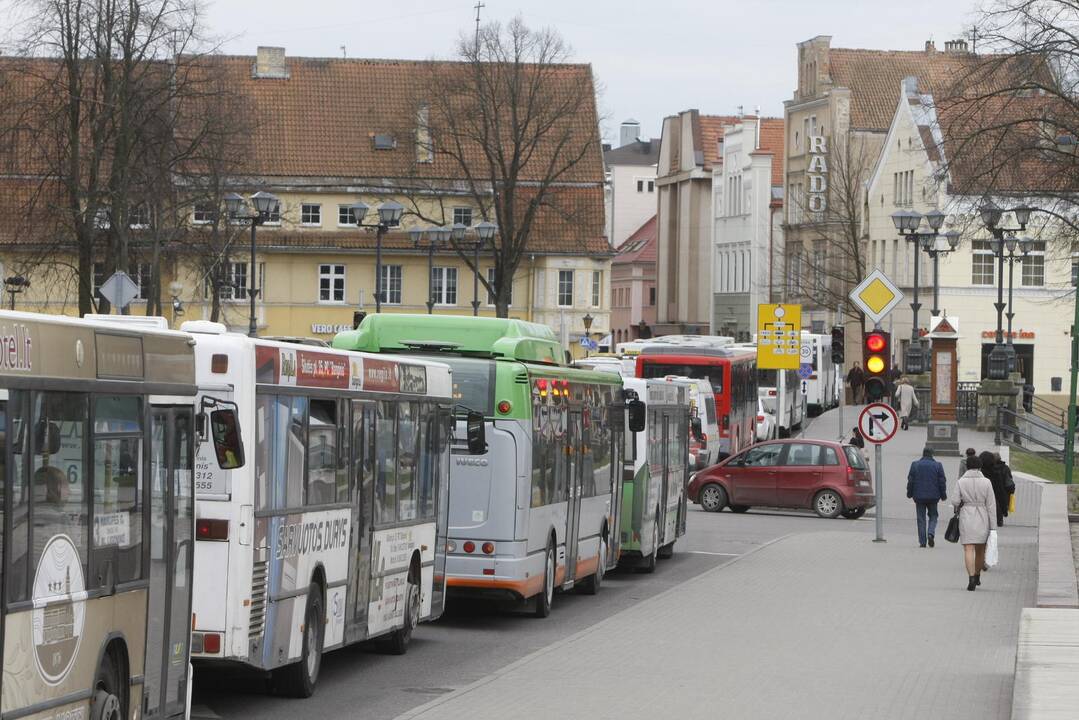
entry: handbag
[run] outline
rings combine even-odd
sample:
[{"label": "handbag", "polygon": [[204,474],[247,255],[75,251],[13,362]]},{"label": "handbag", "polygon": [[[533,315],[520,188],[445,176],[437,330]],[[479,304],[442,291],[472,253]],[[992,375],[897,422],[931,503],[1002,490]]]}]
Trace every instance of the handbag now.
[{"label": "handbag", "polygon": [[991,568],[995,567],[999,561],[998,537],[996,530],[991,530],[988,537],[987,541],[984,561],[985,565]]},{"label": "handbag", "polygon": [[956,508],[952,518],[950,519],[944,536],[947,541],[952,543],[956,543],[960,540],[959,517],[959,512],[962,506],[962,501]]},{"label": "handbag", "polygon": [[1015,495],[1011,494],[1009,497],[1008,510],[1009,514],[1015,513],[1016,509],[1016,504]]}]

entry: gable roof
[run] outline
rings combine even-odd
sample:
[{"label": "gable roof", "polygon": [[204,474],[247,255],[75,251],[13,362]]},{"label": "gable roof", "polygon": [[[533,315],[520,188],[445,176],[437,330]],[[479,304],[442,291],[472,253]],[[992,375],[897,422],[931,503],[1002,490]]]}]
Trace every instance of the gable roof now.
[{"label": "gable roof", "polygon": [[612,265],[619,265],[637,263],[655,263],[657,259],[657,252],[658,230],[657,216],[653,215],[625,241],[612,261]]},{"label": "gable roof", "polygon": [[639,139],[622,146],[604,152],[604,161],[608,167],[618,165],[641,166],[652,166],[658,163],[660,141],[657,137],[650,139]]}]

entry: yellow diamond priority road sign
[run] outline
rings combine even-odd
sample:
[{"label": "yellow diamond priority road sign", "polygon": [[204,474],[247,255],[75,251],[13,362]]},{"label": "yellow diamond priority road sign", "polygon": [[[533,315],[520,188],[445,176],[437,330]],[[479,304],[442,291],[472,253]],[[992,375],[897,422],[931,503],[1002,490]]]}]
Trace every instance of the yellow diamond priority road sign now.
[{"label": "yellow diamond priority road sign", "polygon": [[859,285],[852,290],[849,296],[856,306],[860,308],[874,323],[878,323],[902,301],[904,295],[880,269],[874,269]]}]

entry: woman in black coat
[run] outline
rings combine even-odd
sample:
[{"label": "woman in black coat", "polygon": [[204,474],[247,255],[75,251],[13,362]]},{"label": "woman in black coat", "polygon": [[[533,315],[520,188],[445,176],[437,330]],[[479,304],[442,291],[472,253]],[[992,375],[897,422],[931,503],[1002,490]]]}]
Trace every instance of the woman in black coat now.
[{"label": "woman in black coat", "polygon": [[1005,476],[993,453],[988,451],[983,451],[979,456],[981,471],[991,482],[996,503],[996,518],[998,527],[1003,524],[1003,518],[1008,505],[1009,493],[1007,489]]}]

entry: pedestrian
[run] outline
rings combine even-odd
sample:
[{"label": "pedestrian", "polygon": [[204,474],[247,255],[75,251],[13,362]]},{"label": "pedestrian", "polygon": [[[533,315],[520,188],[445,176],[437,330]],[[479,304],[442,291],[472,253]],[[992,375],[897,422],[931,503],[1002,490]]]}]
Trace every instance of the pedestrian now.
[{"label": "pedestrian", "polygon": [[864,450],[865,444],[864,439],[859,427],[855,426],[852,430],[852,434],[848,444]]},{"label": "pedestrian", "polygon": [[1016,489],[1012,472],[1010,468],[1002,459],[999,453],[994,453],[994,457],[997,463],[997,467],[1003,478],[1005,491],[1003,512],[1002,515],[998,504],[999,527],[1003,525],[1003,518],[1008,516],[1012,505],[1012,496],[1014,496]]},{"label": "pedestrian", "polygon": [[996,504],[996,521],[999,528],[1003,523],[1003,518],[1006,514],[1009,494],[1005,472],[1010,476],[1010,470],[999,461],[999,456],[992,452],[984,451],[979,454],[982,474],[986,476],[992,485],[994,497]]},{"label": "pedestrian", "polygon": [[[898,381],[902,375],[902,372],[893,360],[893,362],[886,376],[885,392],[885,396],[890,399],[894,399],[894,395]],[[894,402],[892,404],[894,408]]]},{"label": "pedestrian", "polygon": [[910,383],[906,376],[899,379],[897,388],[895,392],[895,398],[898,402],[902,429],[905,430],[909,429],[909,419],[912,412],[919,404],[914,387]]},{"label": "pedestrian", "polygon": [[958,481],[956,496],[952,501],[959,519],[960,540],[964,548],[964,560],[968,576],[967,591],[974,591],[981,583],[981,571],[984,565],[986,544],[988,540],[990,531],[996,528],[996,510],[992,484],[981,472],[981,460],[977,455],[967,459],[967,469]]},{"label": "pedestrian", "polygon": [[859,362],[855,361],[852,365],[847,375],[847,382],[851,389],[852,404],[861,404],[862,391],[864,384],[865,376]]},{"label": "pedestrian", "polygon": [[912,463],[908,472],[907,497],[915,502],[919,546],[923,548],[927,545],[931,548],[935,546],[935,534],[938,518],[938,501],[947,501],[946,486],[946,478],[942,464],[933,458],[933,449],[927,446],[923,450],[922,457]]},{"label": "pedestrian", "polygon": [[959,466],[959,476],[962,476],[965,472],[967,468],[967,462],[969,458],[974,456],[977,454],[975,448],[967,448],[965,451],[964,457],[960,459]]}]

